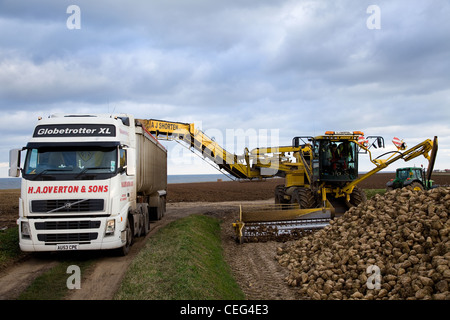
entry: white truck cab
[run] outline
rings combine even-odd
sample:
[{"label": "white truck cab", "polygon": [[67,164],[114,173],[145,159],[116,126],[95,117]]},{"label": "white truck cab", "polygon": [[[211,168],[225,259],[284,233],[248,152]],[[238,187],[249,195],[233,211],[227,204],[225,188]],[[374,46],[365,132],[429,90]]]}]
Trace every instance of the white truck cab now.
[{"label": "white truck cab", "polygon": [[[91,250],[120,248],[124,254],[128,253],[133,237],[146,234],[149,230],[151,219],[161,218],[164,213],[167,182],[167,152],[164,147],[129,115],[81,115],[57,114],[45,119],[40,119],[34,130],[32,137],[24,148],[10,150],[10,176],[22,176],[18,223],[21,251]],[[21,153],[27,151],[21,168]]]}]

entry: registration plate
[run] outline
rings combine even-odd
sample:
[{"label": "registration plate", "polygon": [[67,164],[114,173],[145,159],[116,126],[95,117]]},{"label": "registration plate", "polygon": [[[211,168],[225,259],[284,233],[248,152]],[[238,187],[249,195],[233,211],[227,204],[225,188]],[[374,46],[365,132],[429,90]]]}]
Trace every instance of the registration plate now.
[{"label": "registration plate", "polygon": [[61,251],[78,250],[79,249],[79,245],[77,244],[58,244],[56,245],[56,249],[57,251]]}]

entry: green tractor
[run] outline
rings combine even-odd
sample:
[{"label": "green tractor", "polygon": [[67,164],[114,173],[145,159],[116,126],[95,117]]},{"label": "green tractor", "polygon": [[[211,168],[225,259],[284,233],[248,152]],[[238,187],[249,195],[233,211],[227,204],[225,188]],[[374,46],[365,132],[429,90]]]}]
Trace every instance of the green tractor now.
[{"label": "green tractor", "polygon": [[[400,168],[396,170],[396,175],[395,179],[391,179],[386,185],[386,191],[390,191],[399,188],[410,186],[415,190],[427,190],[438,187],[437,185],[433,185],[433,180],[431,180],[431,176],[433,171],[437,153],[438,148],[437,141],[437,137],[434,137],[433,147],[430,155],[425,157],[429,160],[427,171],[423,167],[408,167]],[[398,138],[393,138],[398,140]]]},{"label": "green tractor", "polygon": [[386,185],[386,190],[389,191],[399,188],[410,186],[415,190],[428,190],[433,188],[433,180],[430,180],[426,174],[424,168],[412,167],[406,167],[404,168],[400,168],[396,170],[396,175],[395,179],[391,179]]}]

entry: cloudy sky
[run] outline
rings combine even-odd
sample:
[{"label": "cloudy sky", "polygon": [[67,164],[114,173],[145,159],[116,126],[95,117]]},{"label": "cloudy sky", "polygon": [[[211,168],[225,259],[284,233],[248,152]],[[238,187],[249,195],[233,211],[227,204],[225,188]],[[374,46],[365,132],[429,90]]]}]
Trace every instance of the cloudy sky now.
[{"label": "cloudy sky", "polygon": [[[34,1],[0,0],[0,108],[2,113],[0,151],[0,177],[7,177],[8,150],[26,145],[39,116],[45,117],[53,113],[108,113],[128,112],[139,118],[151,118],[194,123],[234,152],[241,154],[244,146],[289,145],[293,136],[322,134],[326,130],[362,130],[368,135],[382,135],[390,147],[393,136],[401,138],[410,146],[437,135],[439,139],[439,151],[435,169],[450,168],[450,5],[447,0],[411,1],[360,0],[323,1],[279,0],[107,0],[46,0]],[[169,150],[169,174],[218,173],[175,142],[164,142]],[[361,170],[372,169],[367,157],[362,157]],[[410,164],[426,164],[422,157]],[[68,10],[72,4],[78,6],[79,12]]]}]

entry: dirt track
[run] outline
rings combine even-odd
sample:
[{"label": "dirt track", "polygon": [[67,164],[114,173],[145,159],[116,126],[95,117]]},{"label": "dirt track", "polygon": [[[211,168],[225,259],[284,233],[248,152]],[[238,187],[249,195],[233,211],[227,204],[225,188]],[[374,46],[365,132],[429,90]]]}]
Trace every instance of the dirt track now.
[{"label": "dirt track", "polygon": [[[80,299],[99,300],[112,299],[131,261],[143,246],[147,238],[152,236],[157,230],[172,221],[191,214],[203,214],[215,216],[223,220],[221,236],[226,259],[234,273],[237,280],[248,299],[253,300],[300,299],[297,293],[284,282],[287,270],[281,267],[274,258],[278,242],[235,244],[231,224],[237,217],[239,204],[245,201],[252,201],[272,203],[274,186],[283,183],[282,179],[263,182],[248,183],[232,182],[202,183],[169,185],[169,194],[166,217],[162,220],[153,224],[150,232],[146,239],[141,238],[136,241],[128,257],[115,257],[105,252],[96,253],[102,255],[88,273],[82,275],[82,288],[72,292],[68,299]],[[0,272],[0,299],[14,299],[40,274],[58,262],[54,254],[46,257],[32,257],[19,262]],[[17,199],[20,194],[16,191],[1,191],[1,204],[0,228],[13,226],[17,217]],[[365,188],[383,188],[387,180],[391,178],[393,174],[381,174],[361,185]],[[436,183],[448,183],[450,175],[440,180],[435,178]],[[234,200],[227,202],[223,200]]]},{"label": "dirt track", "polygon": [[[221,235],[226,259],[234,273],[237,280],[248,299],[257,300],[294,299],[298,298],[293,289],[287,286],[283,279],[287,276],[286,270],[280,267],[273,256],[279,243],[253,243],[238,245],[234,239],[234,233],[231,227],[232,222],[237,218],[239,205],[242,201],[236,202],[220,202],[208,203],[204,202],[174,203],[168,204],[166,216],[162,220],[152,224],[151,232],[145,238],[140,238],[133,244],[131,252],[125,257],[117,257],[105,252],[96,252],[101,256],[86,274],[82,273],[81,289],[72,291],[66,299],[75,300],[109,300],[113,298],[130,263],[145,243],[145,240],[152,236],[157,230],[172,221],[191,214],[204,214],[214,216],[224,221]],[[0,299],[14,299],[38,276],[56,264],[58,260],[56,253],[48,256],[33,256],[20,263],[0,272]],[[254,201],[251,203],[259,203],[272,202],[273,200],[266,201]],[[81,253],[87,255],[92,253]]]}]

